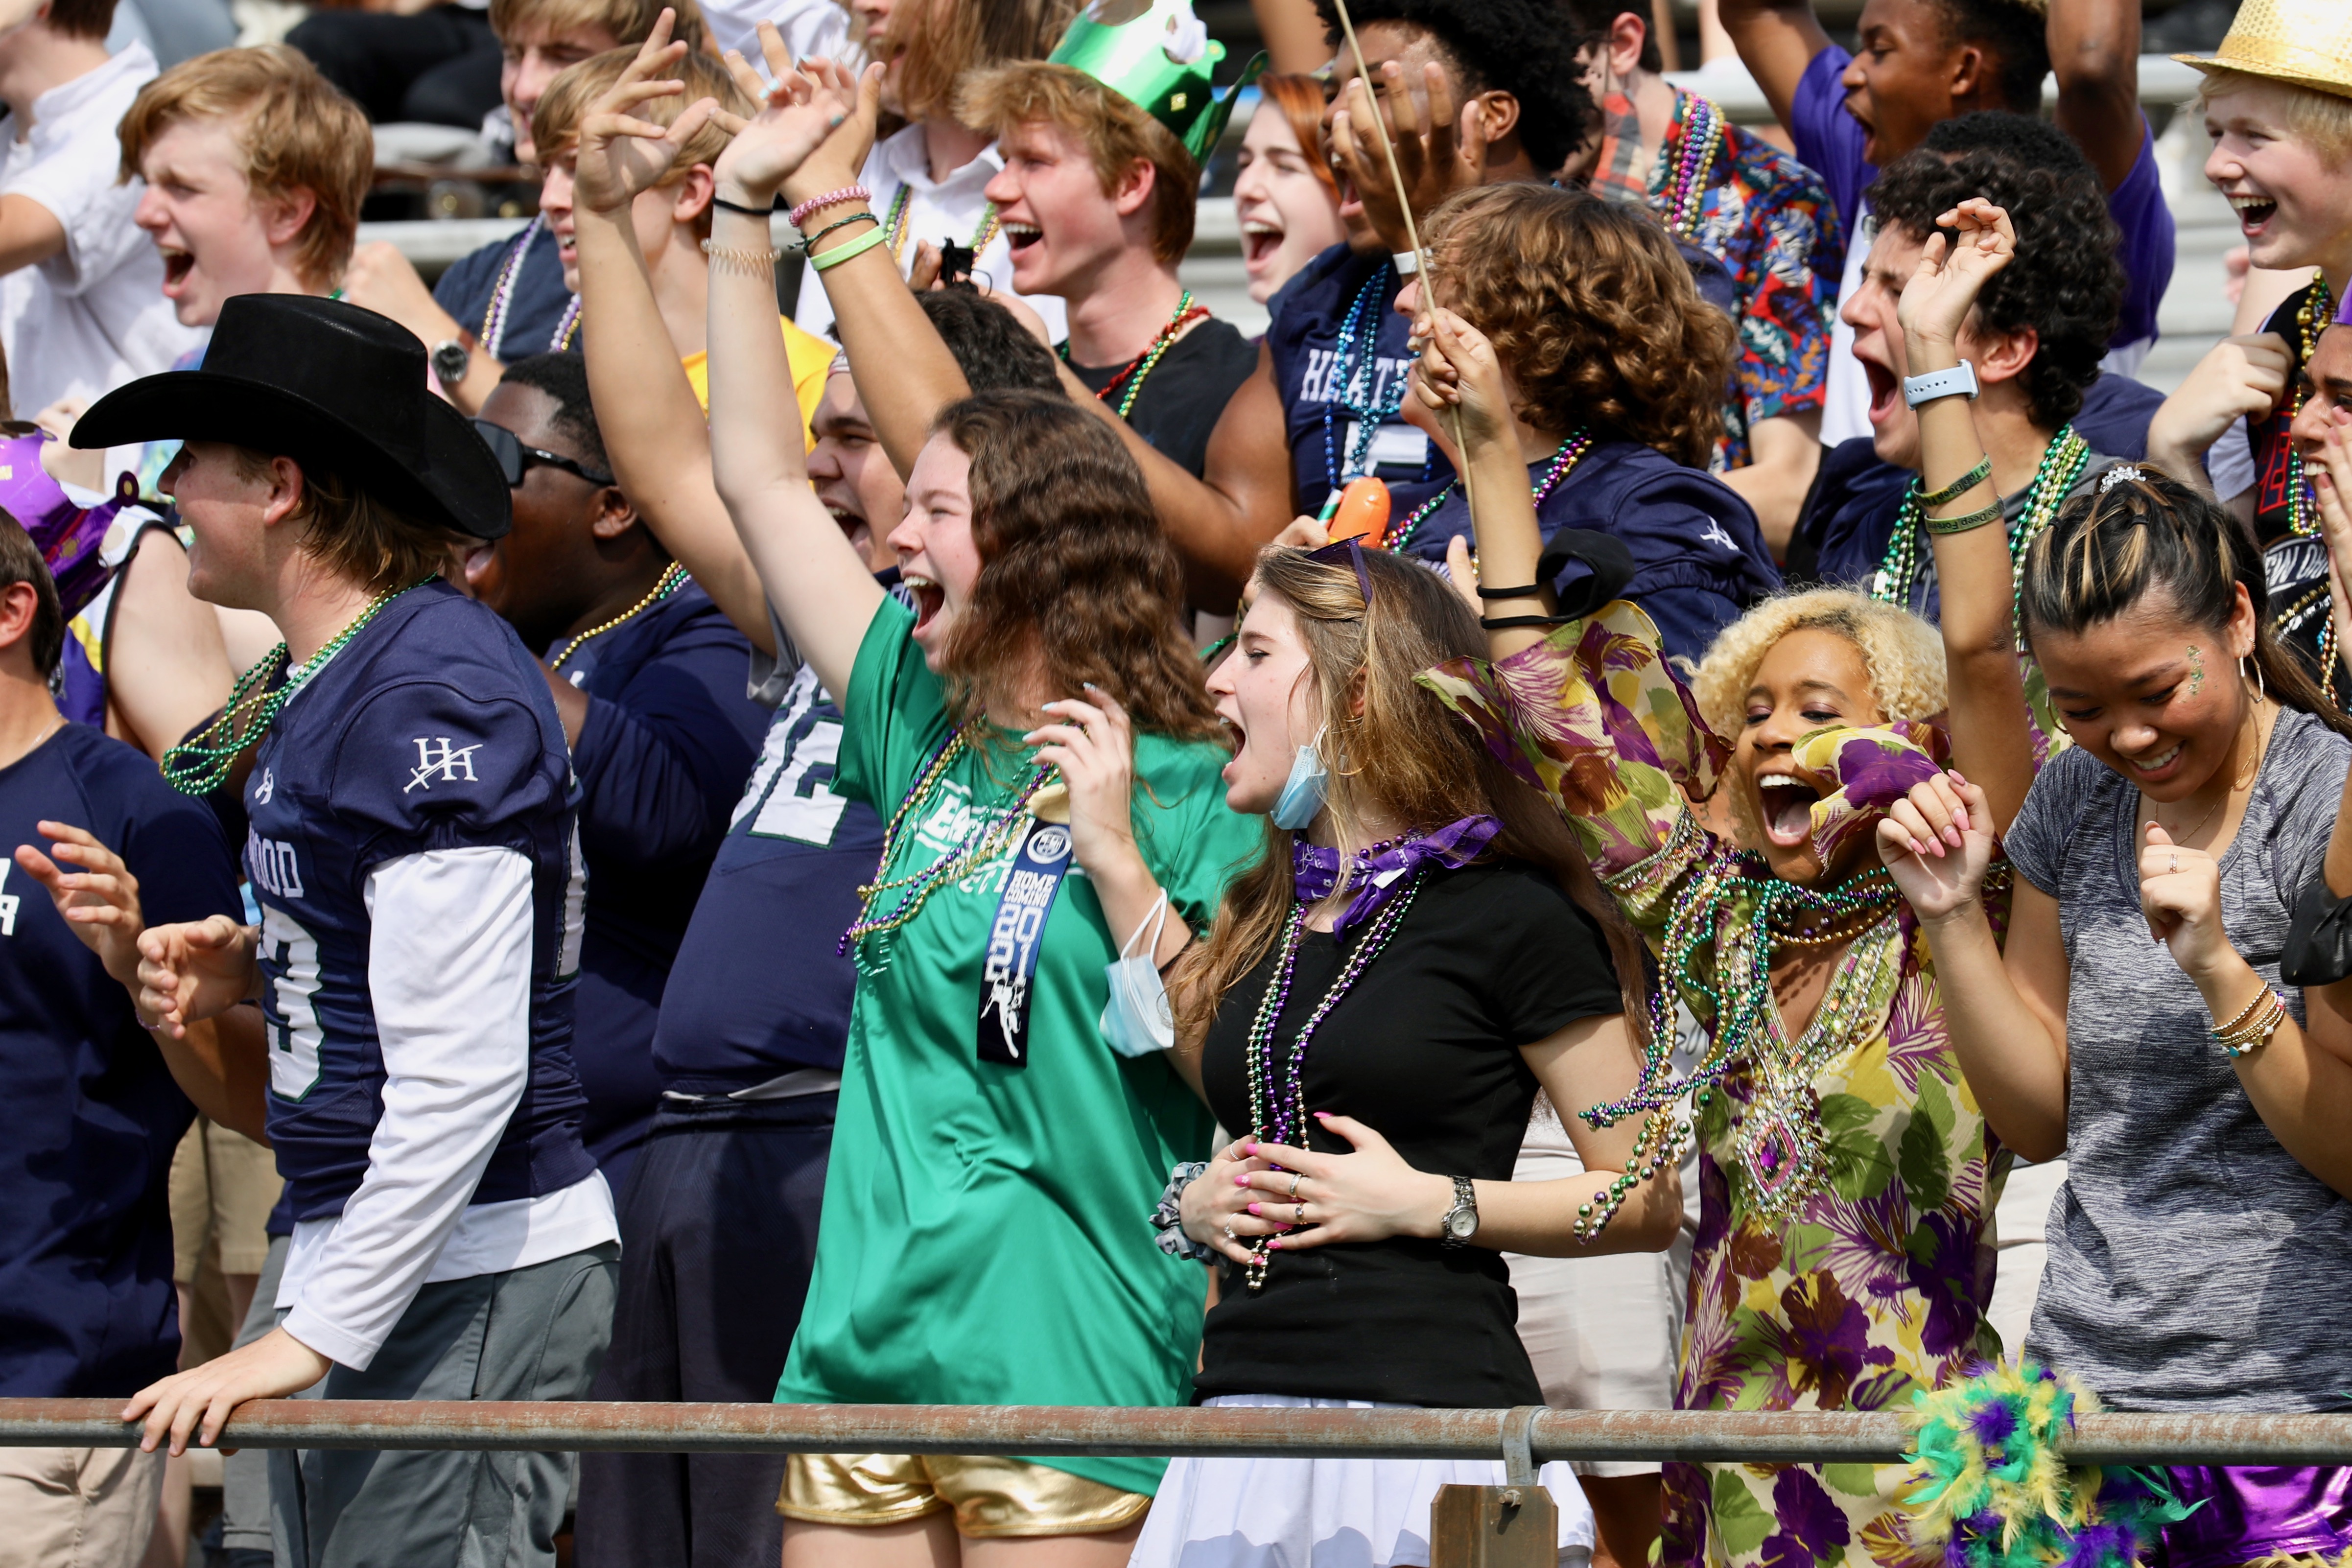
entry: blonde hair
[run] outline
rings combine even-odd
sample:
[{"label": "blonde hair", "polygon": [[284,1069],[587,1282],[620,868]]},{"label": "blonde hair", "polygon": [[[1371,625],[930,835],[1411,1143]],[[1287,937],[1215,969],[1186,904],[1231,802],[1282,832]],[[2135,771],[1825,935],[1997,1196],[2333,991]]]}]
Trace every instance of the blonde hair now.
[{"label": "blonde hair", "polygon": [[536,25],[557,36],[602,29],[619,45],[635,47],[646,39],[665,5],[676,10],[672,41],[685,41],[693,53],[709,53],[710,47],[705,22],[696,0],[490,0],[488,20],[503,44],[522,28]]},{"label": "blonde hair", "polygon": [[[334,573],[376,592],[396,590],[448,571],[460,549],[474,542],[440,519],[415,514],[378,495],[367,484],[324,465],[297,457],[304,483],[292,515],[302,550]],[[272,454],[236,445],[231,452],[236,469],[247,480],[266,479],[271,472]]]},{"label": "blonde hair", "polygon": [[2267,89],[2284,96],[2286,125],[2295,137],[2307,142],[2333,162],[2352,157],[2352,99],[2310,87],[2228,68],[2214,68],[2202,73],[2198,89],[2198,107],[2200,112],[2208,110],[2213,99],[2231,93]]},{"label": "blonde hair", "polygon": [[1155,167],[1151,230],[1152,254],[1162,263],[1181,261],[1193,237],[1200,171],[1176,137],[1139,106],[1075,68],[1040,60],[1003,64],[965,77],[956,94],[956,117],[965,125],[1000,139],[1020,126],[1041,122],[1065,129],[1086,145],[1104,194],[1115,193],[1136,160],[1147,161]]},{"label": "blonde hair", "polygon": [[[541,163],[575,151],[581,125],[591,105],[616,81],[638,53],[638,46],[629,45],[602,53],[567,68],[550,83],[534,110],[531,125],[532,140]],[[684,91],[642,103],[630,111],[634,116],[661,126],[672,125],[687,108],[704,97],[715,98],[722,109],[747,119],[756,111],[722,63],[708,54],[689,53],[670,68],[673,78],[684,83]],[[686,143],[656,188],[667,188],[685,181],[696,165],[713,166],[732,138],[714,120],[707,121]],[[711,217],[707,205],[695,220],[697,233],[707,237]]]},{"label": "blonde hair", "polygon": [[1719,736],[1735,737],[1744,722],[1745,703],[1757,672],[1772,647],[1793,632],[1816,628],[1844,639],[1858,651],[1870,675],[1873,695],[1884,717],[1925,720],[1943,713],[1948,705],[1947,670],[1940,633],[1921,617],[1850,589],[1827,588],[1779,594],[1761,602],[1718,633],[1689,683],[1703,718]]},{"label": "blonde hair", "polygon": [[307,57],[287,45],[216,50],[184,61],[146,83],[120,123],[121,180],[140,176],[145,152],[171,126],[184,120],[228,120],[252,198],[257,204],[280,202],[306,191],[314,198],[314,208],[298,237],[292,267],[306,287],[324,288],[340,282],[353,249],[361,210],[373,176],[373,135],[364,113],[320,74]]}]

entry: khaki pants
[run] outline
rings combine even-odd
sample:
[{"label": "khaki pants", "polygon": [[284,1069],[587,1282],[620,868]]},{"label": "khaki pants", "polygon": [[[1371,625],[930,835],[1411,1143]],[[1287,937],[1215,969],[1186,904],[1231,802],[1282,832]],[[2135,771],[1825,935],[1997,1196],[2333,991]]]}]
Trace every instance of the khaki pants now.
[{"label": "khaki pants", "polygon": [[145,1550],[155,1521],[165,1456],[125,1448],[0,1448],[0,1568],[135,1568]]}]

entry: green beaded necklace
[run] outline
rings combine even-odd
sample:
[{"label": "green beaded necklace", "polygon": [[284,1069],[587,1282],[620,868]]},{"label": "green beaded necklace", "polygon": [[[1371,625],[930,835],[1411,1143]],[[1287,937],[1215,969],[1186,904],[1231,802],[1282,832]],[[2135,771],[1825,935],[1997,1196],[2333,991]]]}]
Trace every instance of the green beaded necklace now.
[{"label": "green beaded necklace", "polygon": [[[2315,350],[2318,337],[2335,319],[2334,298],[2323,270],[2315,268],[2313,282],[2297,313],[2300,356],[2297,366],[2307,366]],[[2287,492],[2290,532],[2307,537],[2319,531],[2299,449],[2288,443]],[[2325,696],[2334,702],[2337,657],[2332,612],[2322,622],[2315,644]],[[2300,413],[2304,403],[2303,376],[2297,374],[2289,415]]]},{"label": "green beaded necklace", "polygon": [[[196,796],[209,794],[227,780],[237,756],[267,731],[287,701],[358,635],[388,603],[435,579],[427,577],[399,590],[388,590],[375,595],[351,623],[302,664],[288,670],[289,645],[282,642],[240,677],[220,716],[205,728],[165,752],[161,769],[167,783],[183,793]],[[285,678],[278,685],[269,684],[282,671]]]},{"label": "green beaded necklace", "polygon": [[[2014,623],[2021,592],[2022,562],[2032,539],[2046,528],[2079,478],[2090,453],[2089,444],[2069,424],[2057,432],[2041,459],[2017,520],[2010,526],[2008,541],[2012,566],[2012,605]],[[1926,556],[1922,546],[1923,515],[1920,481],[1915,477],[1906,489],[1890,540],[1871,588],[1872,598],[1909,609]]]}]

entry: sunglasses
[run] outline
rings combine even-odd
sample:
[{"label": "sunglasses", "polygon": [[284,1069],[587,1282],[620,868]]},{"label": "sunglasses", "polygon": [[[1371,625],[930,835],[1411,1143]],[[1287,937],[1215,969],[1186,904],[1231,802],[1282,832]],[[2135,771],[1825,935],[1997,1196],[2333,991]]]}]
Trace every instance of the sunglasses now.
[{"label": "sunglasses", "polygon": [[616,484],[613,476],[592,469],[572,459],[545,450],[523,444],[512,432],[494,423],[477,417],[469,422],[489,448],[509,486],[520,487],[530,466],[549,466],[569,473],[600,487]]}]

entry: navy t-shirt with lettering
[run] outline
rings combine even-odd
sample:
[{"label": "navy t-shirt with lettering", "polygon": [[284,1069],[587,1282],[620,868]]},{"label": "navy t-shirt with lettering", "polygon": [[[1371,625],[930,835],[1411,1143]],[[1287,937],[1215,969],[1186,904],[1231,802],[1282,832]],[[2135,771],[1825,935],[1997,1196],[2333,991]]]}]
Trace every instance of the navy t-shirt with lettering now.
[{"label": "navy t-shirt with lettering", "polygon": [[243,919],[234,860],[209,807],[166,786],[151,758],[92,728],[70,724],[0,773],[0,1101],[7,1106],[7,1134],[0,1139],[0,1396],[122,1397],[174,1371],[179,1347],[167,1180],[173,1150],[194,1116],[154,1042],[139,1025],[130,998],[58,915],[47,891],[12,862],[16,845],[52,850],[35,824],[47,819],[86,828],[126,860],[149,925],[199,921],[217,913]]}]

